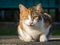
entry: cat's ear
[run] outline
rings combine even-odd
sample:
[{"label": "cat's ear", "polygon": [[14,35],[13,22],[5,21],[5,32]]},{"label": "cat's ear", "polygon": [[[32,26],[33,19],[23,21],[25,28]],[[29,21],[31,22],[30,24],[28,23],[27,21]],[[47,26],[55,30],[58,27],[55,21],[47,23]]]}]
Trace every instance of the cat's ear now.
[{"label": "cat's ear", "polygon": [[25,10],[26,8],[24,5],[20,4],[19,5],[20,12]]},{"label": "cat's ear", "polygon": [[38,10],[42,8],[41,3],[37,4],[39,5],[36,5],[36,9]]}]

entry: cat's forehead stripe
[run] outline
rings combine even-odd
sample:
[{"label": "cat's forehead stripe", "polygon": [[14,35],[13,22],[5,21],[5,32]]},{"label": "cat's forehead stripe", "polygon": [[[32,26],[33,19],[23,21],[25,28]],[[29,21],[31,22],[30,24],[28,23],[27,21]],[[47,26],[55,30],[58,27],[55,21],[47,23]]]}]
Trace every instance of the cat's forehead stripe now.
[{"label": "cat's forehead stripe", "polygon": [[31,12],[31,10],[27,9],[23,11],[22,10],[21,15],[26,15],[24,14],[29,15]]}]

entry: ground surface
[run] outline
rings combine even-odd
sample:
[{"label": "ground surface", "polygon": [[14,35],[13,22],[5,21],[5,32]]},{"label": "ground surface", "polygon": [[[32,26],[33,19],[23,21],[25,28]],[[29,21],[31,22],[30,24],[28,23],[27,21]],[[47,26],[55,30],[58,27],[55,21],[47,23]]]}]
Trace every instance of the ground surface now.
[{"label": "ground surface", "polygon": [[[19,37],[17,36],[0,36],[0,45],[60,45],[60,37],[58,36],[51,36],[48,42],[41,43],[39,42],[31,42],[27,43],[23,42],[17,38]],[[58,40],[57,41],[57,39],[58,39]]]},{"label": "ground surface", "polygon": [[39,43],[41,42],[36,42],[24,43],[18,42],[20,43],[0,43],[0,45],[60,45],[60,41],[49,41],[51,42]]}]

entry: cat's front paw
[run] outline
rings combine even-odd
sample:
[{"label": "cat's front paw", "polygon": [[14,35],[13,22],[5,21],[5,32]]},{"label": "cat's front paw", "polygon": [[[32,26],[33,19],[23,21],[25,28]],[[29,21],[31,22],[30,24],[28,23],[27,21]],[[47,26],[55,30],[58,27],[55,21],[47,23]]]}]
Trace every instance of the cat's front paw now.
[{"label": "cat's front paw", "polygon": [[40,42],[46,42],[47,40],[46,36],[45,35],[41,35],[40,38]]}]

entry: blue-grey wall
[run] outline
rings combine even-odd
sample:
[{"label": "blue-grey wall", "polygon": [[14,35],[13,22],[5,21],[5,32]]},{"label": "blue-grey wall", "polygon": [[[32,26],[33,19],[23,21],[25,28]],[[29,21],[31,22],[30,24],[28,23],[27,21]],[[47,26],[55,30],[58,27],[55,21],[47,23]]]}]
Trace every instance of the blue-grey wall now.
[{"label": "blue-grey wall", "polygon": [[26,7],[30,7],[39,3],[42,3],[42,6],[45,8],[58,8],[60,6],[55,4],[55,0],[0,0],[0,8],[18,8],[18,5],[21,3],[25,5]]}]

